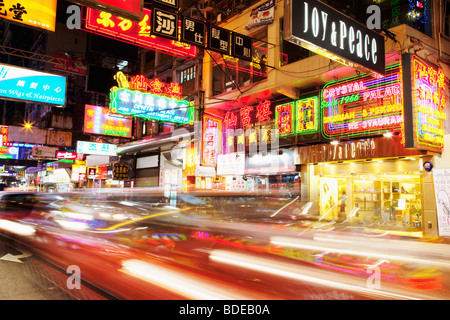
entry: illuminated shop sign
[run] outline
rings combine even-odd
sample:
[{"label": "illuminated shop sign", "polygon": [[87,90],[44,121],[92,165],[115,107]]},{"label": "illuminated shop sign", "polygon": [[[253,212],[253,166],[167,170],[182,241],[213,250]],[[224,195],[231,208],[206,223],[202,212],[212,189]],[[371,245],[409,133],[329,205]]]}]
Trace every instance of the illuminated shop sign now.
[{"label": "illuminated shop sign", "polygon": [[366,71],[373,71],[380,74],[384,74],[385,70],[384,41],[384,36],[377,33],[328,6],[316,0],[310,0],[306,1],[289,1],[287,8],[285,38],[287,40],[300,45],[310,50],[334,60],[354,68],[360,68]]},{"label": "illuminated shop sign", "polygon": [[404,126],[405,148],[422,149],[437,152],[442,152],[444,144],[444,122],[446,119],[446,114],[444,110],[446,106],[446,98],[444,94],[446,89],[444,73],[434,66],[424,61],[413,55],[407,54],[402,56],[403,74],[404,114],[405,122]]},{"label": "illuminated shop sign", "polygon": [[142,17],[143,13],[143,0],[87,0],[75,0],[71,1],[94,9],[103,10],[109,13],[122,17],[126,19],[130,19],[134,21],[140,21]]},{"label": "illuminated shop sign", "polygon": [[281,136],[289,135],[294,133],[294,122],[295,102],[290,102],[288,103],[276,106],[276,115],[275,113],[276,121],[276,129],[278,130],[278,134]]},{"label": "illuminated shop sign", "polygon": [[5,145],[8,141],[8,126],[0,125],[0,147]]},{"label": "illuminated shop sign", "polygon": [[64,151],[57,151],[56,154],[56,159],[73,160],[82,160],[84,156],[84,154],[79,154],[74,152]]},{"label": "illuminated shop sign", "polygon": [[368,75],[357,76],[334,82],[327,84],[321,92],[322,126],[323,134],[326,138],[353,137],[377,134],[381,134],[387,131],[400,131],[403,123],[403,117],[402,112],[403,108],[401,79],[398,65],[386,68],[386,76],[382,77],[372,77]]},{"label": "illuminated shop sign", "polygon": [[102,155],[116,156],[117,154],[117,146],[112,144],[99,143],[84,141],[78,141],[77,144],[77,148],[76,152],[85,154]]},{"label": "illuminated shop sign", "polygon": [[301,134],[312,133],[318,131],[319,121],[319,100],[317,96],[298,100],[295,102],[296,106],[296,133]]},{"label": "illuminated shop sign", "polygon": [[204,115],[203,120],[203,130],[202,153],[202,166],[216,166],[217,162],[217,157],[221,152],[221,142],[222,124],[222,120],[213,116],[209,115]]},{"label": "illuminated shop sign", "polygon": [[194,107],[189,101],[176,99],[145,92],[115,87],[113,87],[110,92],[110,103],[109,105],[111,112],[124,115],[129,115],[146,119],[185,124],[189,124],[193,123],[194,113]]},{"label": "illuminated shop sign", "polygon": [[151,24],[151,11],[147,9],[143,8],[143,17],[139,22],[135,22],[115,16],[109,13],[102,11],[97,11],[87,7],[86,14],[86,21],[85,26],[87,30],[117,39],[132,44],[174,56],[180,57],[186,59],[196,57],[196,47],[191,45],[174,40],[153,36],[150,34]]},{"label": "illuminated shop sign", "polygon": [[359,139],[345,141],[341,141],[337,144],[334,145],[329,143],[304,146],[298,148],[299,164],[328,162],[345,161],[370,159],[420,155],[420,151],[405,149],[401,142],[401,137],[397,136],[387,137],[382,137]]},{"label": "illuminated shop sign", "polygon": [[57,4],[57,0],[23,0],[19,1],[15,0],[0,0],[0,17],[14,22],[50,31],[55,31],[56,12]]},{"label": "illuminated shop sign", "polygon": [[0,147],[0,159],[18,159],[19,148],[15,147]]},{"label": "illuminated shop sign", "polygon": [[272,121],[271,100],[265,100],[259,102],[258,106],[245,106],[238,110],[234,111],[229,111],[225,113],[223,121],[224,129],[235,129],[240,127],[244,128],[253,125],[257,122]]},{"label": "illuminated shop sign", "polygon": [[[174,98],[180,99],[182,95],[182,86],[174,82],[168,83],[163,82],[156,78],[154,79],[149,79],[142,75],[135,75],[129,77],[128,84],[128,89],[143,91],[153,93],[159,95],[163,95]],[[121,71],[114,76],[117,78],[122,76]],[[125,79],[120,80],[124,83]],[[123,74],[123,77],[127,77],[127,76]]]},{"label": "illuminated shop sign", "polygon": [[280,136],[284,136],[296,133],[299,134],[304,134],[313,133],[318,131],[319,117],[319,100],[317,96],[302,99],[276,106],[275,114],[276,122],[276,127]]},{"label": "illuminated shop sign", "polygon": [[26,69],[4,64],[0,64],[0,98],[42,103],[60,106],[65,105],[66,81],[66,78],[62,76]]},{"label": "illuminated shop sign", "polygon": [[100,106],[86,105],[85,108],[84,129],[84,133],[117,136],[128,138],[132,138],[132,118],[116,114],[112,114],[109,109],[110,108]]}]

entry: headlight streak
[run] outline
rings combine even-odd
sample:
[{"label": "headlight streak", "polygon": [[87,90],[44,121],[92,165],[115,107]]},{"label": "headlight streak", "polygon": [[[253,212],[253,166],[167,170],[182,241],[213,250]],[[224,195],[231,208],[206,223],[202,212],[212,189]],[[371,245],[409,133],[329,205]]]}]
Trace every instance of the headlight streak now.
[{"label": "headlight streak", "polygon": [[107,228],[102,228],[97,230],[104,231],[108,231],[113,230],[128,224],[139,222],[143,220],[159,216],[175,213],[181,212],[190,209],[189,207],[186,208],[173,211],[163,212],[145,216],[133,220],[122,222]]},{"label": "headlight streak", "polygon": [[279,209],[274,213],[269,217],[273,217],[275,216],[284,209],[293,203],[298,199],[299,199],[300,196],[297,196],[297,197],[287,204],[281,208]]},{"label": "headlight streak", "polygon": [[[295,266],[284,263],[274,262],[264,258],[256,257],[250,257],[249,255],[239,254],[222,250],[214,250],[210,252],[209,258],[213,261],[269,274],[277,276],[311,283],[315,285],[320,285],[363,294],[385,298],[408,300],[421,300],[419,298],[389,292],[378,289],[371,289],[360,286],[348,284],[332,280],[330,280],[299,273],[299,266]],[[302,273],[307,273],[306,269],[302,269]]]},{"label": "headlight streak", "polygon": [[0,219],[0,230],[2,230],[19,235],[24,236],[30,236],[35,234],[35,228],[29,225],[27,225],[13,221],[8,220]]},{"label": "headlight streak", "polygon": [[310,250],[326,252],[328,253],[330,252],[344,254],[355,255],[365,257],[369,257],[385,259],[391,261],[399,261],[415,263],[424,264],[429,266],[432,265],[436,265],[443,266],[447,268],[450,268],[450,263],[433,260],[429,260],[421,258],[417,258],[407,257],[397,255],[393,255],[368,251],[364,251],[345,249],[322,246],[310,244],[307,244],[308,241],[306,240],[293,239],[285,237],[272,237],[270,241],[271,244],[279,246]]},{"label": "headlight streak", "polygon": [[185,271],[177,271],[166,268],[135,259],[123,261],[121,271],[145,281],[190,299],[199,300],[243,300],[252,299],[252,297],[247,297],[242,293],[233,294],[229,288],[225,287],[213,280],[199,276],[185,273]]}]

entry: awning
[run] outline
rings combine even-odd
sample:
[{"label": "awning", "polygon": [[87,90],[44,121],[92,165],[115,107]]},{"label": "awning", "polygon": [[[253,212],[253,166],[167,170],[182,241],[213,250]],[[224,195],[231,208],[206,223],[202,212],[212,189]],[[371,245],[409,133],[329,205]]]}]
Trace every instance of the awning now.
[{"label": "awning", "polygon": [[191,140],[194,136],[193,128],[192,130],[186,129],[184,130],[179,130],[179,133],[176,133],[176,129],[172,134],[165,136],[161,136],[135,141],[119,146],[118,145],[117,152],[118,155],[129,155],[145,151],[150,151],[156,148],[166,145],[171,145],[173,146],[177,144],[181,141],[187,141]]}]

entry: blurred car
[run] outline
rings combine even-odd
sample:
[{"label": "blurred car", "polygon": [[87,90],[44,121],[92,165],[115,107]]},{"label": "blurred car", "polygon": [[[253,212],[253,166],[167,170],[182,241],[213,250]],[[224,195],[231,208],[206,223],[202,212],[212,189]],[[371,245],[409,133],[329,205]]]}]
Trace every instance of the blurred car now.
[{"label": "blurred car", "polygon": [[[123,299],[202,299],[209,298],[240,299],[398,299],[441,297],[449,297],[445,273],[448,269],[448,257],[440,246],[435,254],[429,247],[413,246],[406,251],[411,242],[396,242],[392,239],[372,238],[359,228],[351,229],[348,224],[321,220],[313,203],[304,203],[298,197],[289,195],[241,194],[212,194],[200,193],[180,194],[175,205],[160,192],[80,193],[57,194],[11,194],[0,202],[4,207],[12,209],[8,219],[34,230],[18,238],[36,253],[64,269],[71,265],[79,265],[84,279]],[[379,281],[371,287],[370,278]],[[371,278],[378,271],[380,278]]]}]

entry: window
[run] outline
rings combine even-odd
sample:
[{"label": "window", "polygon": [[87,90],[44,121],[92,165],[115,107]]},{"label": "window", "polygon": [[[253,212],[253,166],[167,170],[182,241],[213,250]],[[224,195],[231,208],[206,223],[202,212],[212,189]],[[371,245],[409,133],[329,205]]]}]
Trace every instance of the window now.
[{"label": "window", "polygon": [[196,74],[196,66],[192,66],[180,72],[180,84],[191,80],[195,78]]}]

